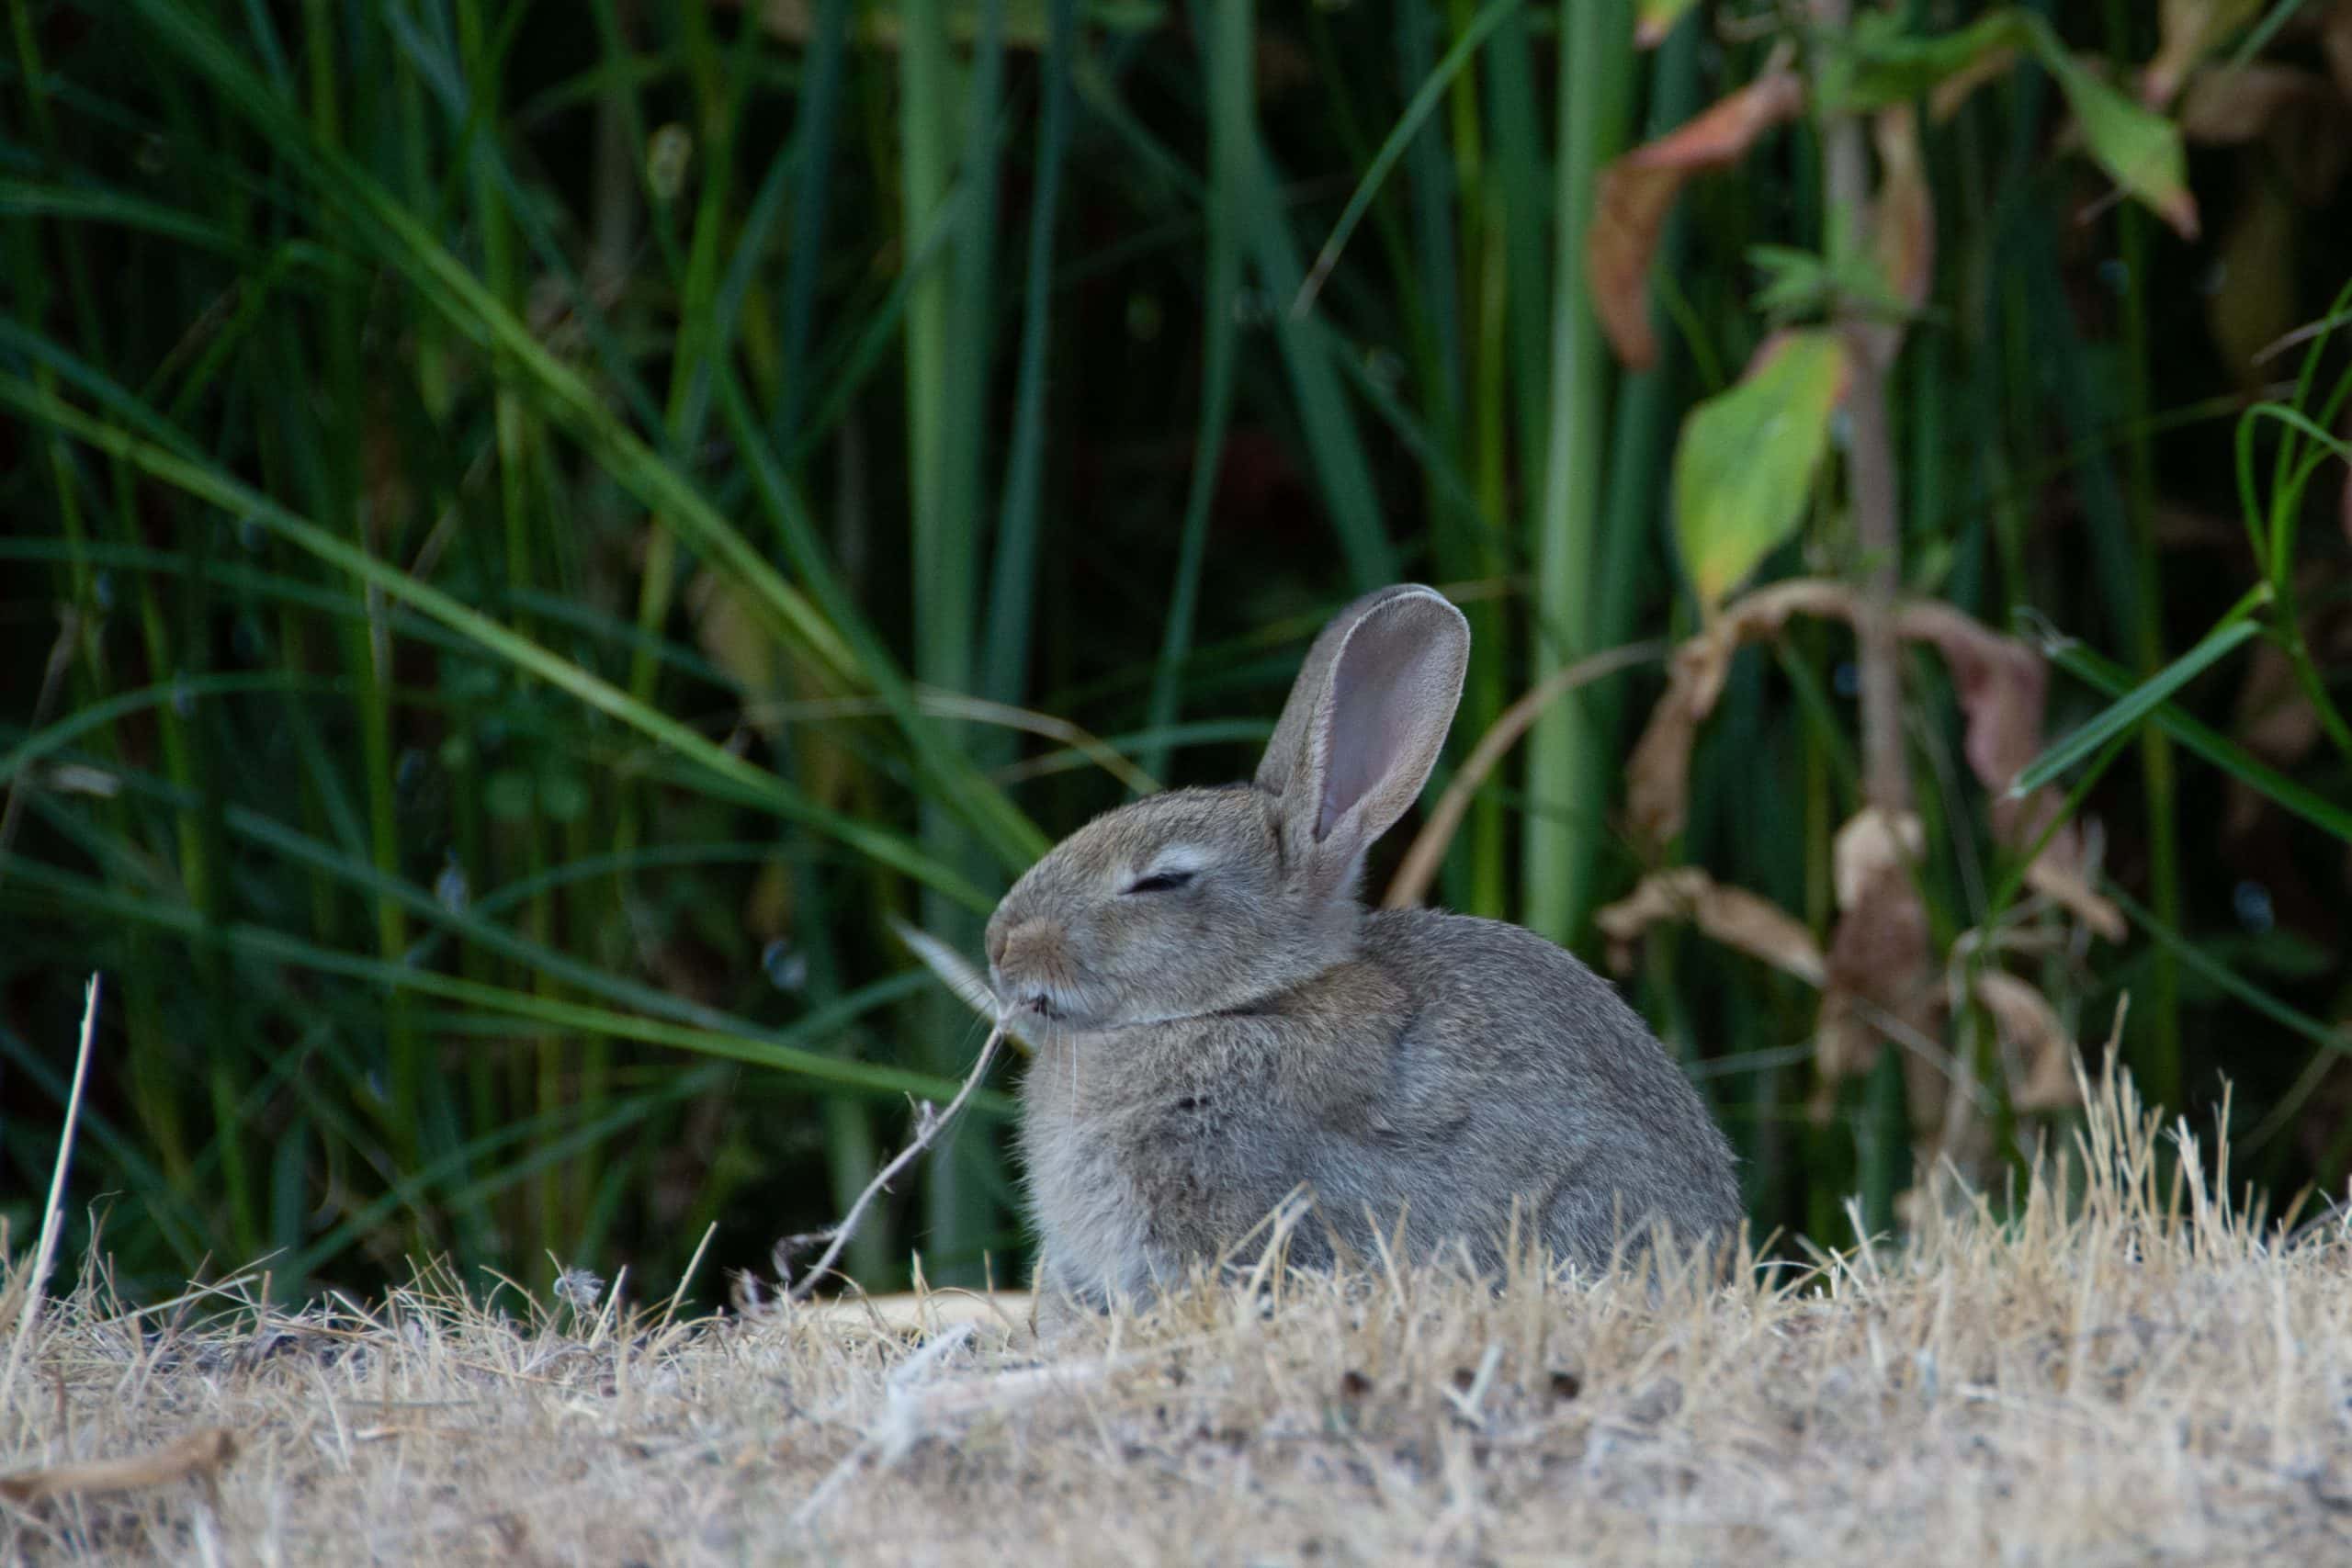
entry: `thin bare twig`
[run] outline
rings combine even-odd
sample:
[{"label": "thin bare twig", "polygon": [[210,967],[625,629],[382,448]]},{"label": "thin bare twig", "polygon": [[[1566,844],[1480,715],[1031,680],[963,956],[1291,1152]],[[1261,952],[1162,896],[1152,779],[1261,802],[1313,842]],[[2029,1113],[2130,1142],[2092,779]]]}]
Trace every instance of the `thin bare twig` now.
[{"label": "thin bare twig", "polygon": [[[993,1026],[969,1074],[944,1111],[938,1111],[928,1100],[920,1103],[914,1137],[866,1186],[840,1223],[829,1230],[786,1237],[775,1247],[774,1261],[780,1279],[786,1284],[786,1300],[804,1300],[816,1282],[831,1271],[876,1196],[948,1127],[987,1075],[1006,1031],[1001,1018]],[[824,1240],[827,1247],[804,1277],[794,1283],[789,1268],[789,1256],[800,1247]]]}]

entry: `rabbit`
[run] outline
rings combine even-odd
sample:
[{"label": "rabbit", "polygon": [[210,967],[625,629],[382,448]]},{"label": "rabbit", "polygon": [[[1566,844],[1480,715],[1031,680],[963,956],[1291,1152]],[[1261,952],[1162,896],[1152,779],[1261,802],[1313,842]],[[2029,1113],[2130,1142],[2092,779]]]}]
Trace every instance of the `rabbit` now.
[{"label": "rabbit", "polygon": [[1552,942],[1507,923],[1427,909],[1369,911],[1357,898],[1364,852],[1414,804],[1436,761],[1462,692],[1470,639],[1466,618],[1435,590],[1404,583],[1357,599],[1313,643],[1252,782],[1153,795],[1099,816],[1052,850],[1005,894],[984,940],[995,996],[1037,1048],[1023,1086],[1019,1141],[1040,1246],[1040,1288],[1100,1310],[1115,1299],[1143,1300],[1238,1242],[1304,1185],[1321,1220],[1295,1227],[1286,1255],[1293,1265],[1329,1263],[1338,1243],[1363,1258],[1402,1224],[1408,1252],[1423,1259],[1459,1244],[1483,1271],[1500,1266],[1516,1201],[1554,1255],[1594,1273],[1642,1246],[1658,1221],[1679,1246],[1724,1247],[1742,1214],[1732,1150],[1686,1077],[1615,990]]}]

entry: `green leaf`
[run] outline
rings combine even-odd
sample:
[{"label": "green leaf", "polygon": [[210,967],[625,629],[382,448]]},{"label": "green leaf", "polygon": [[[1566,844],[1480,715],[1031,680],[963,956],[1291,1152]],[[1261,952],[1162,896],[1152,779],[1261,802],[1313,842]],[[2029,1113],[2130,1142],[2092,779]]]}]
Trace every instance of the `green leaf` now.
[{"label": "green leaf", "polygon": [[2162,116],[2145,108],[2105,83],[2064,51],[2045,27],[2035,29],[2041,56],[2066,96],[2091,155],[2124,190],[2154,210],[2185,238],[2196,238],[2199,227],[2196,202],[2188,189],[2185,153],[2178,128]]},{"label": "green leaf", "polygon": [[1761,275],[1762,283],[1751,302],[1756,309],[1777,322],[1825,312],[1836,299],[1836,281],[1829,263],[1819,254],[1800,248],[1773,244],[1758,244],[1748,247],[1747,261]]},{"label": "green leaf", "polygon": [[1779,326],[1825,315],[1841,305],[1854,307],[1877,317],[1900,319],[1918,315],[1893,288],[1874,253],[1854,234],[1839,209],[1832,209],[1829,253],[1826,256],[1799,248],[1772,244],[1751,245],[1746,254],[1764,280],[1751,303]]},{"label": "green leaf", "polygon": [[1818,330],[1788,333],[1766,346],[1741,382],[1694,408],[1684,423],[1675,459],[1676,539],[1694,587],[1710,615],[1771,550],[1791,537],[1801,522],[1810,490],[1828,446],[1830,417],[1843,392],[1848,369],[1842,344],[1832,332]]},{"label": "green leaf", "polygon": [[1894,104],[1910,102],[1955,79],[1997,68],[2003,51],[2030,51],[2056,80],[2082,131],[2086,149],[2124,191],[2150,207],[2186,237],[2195,237],[2199,227],[2196,204],[2187,186],[2185,152],[2178,127],[2111,86],[2073,55],[2043,17],[2007,6],[1949,34],[1913,35],[1894,12],[1869,11],[1840,39],[1827,40],[1815,80],[1814,100],[1824,116],[1867,114]]},{"label": "green leaf", "polygon": [[2032,41],[2030,18],[2013,8],[2004,8],[1954,32],[1927,37],[1911,33],[1898,14],[1871,10],[1856,19],[1844,37],[1826,40],[1826,52],[1819,66],[1815,94],[1816,103],[1825,115],[1865,114],[1924,96],[1947,80],[1973,69],[1998,51],[2024,47]]}]

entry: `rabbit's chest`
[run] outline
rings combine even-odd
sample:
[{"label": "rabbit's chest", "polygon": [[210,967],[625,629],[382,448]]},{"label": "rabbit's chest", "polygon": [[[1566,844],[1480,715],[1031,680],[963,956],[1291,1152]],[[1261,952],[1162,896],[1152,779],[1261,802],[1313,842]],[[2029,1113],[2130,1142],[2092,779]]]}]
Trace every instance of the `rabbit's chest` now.
[{"label": "rabbit's chest", "polygon": [[1152,1251],[1141,1197],[1115,1151],[1060,1117],[1033,1108],[1023,1128],[1032,1201],[1043,1253],[1058,1283],[1096,1300],[1112,1293],[1143,1294],[1163,1269]]},{"label": "rabbit's chest", "polygon": [[1170,1283],[1190,1259],[1210,1255],[1250,1230],[1297,1183],[1292,1147],[1267,1121],[1264,1100],[1242,1083],[1179,1077],[1084,1096],[1032,1080],[1023,1131],[1035,1213],[1046,1253],[1068,1285],[1141,1294],[1156,1283]]}]

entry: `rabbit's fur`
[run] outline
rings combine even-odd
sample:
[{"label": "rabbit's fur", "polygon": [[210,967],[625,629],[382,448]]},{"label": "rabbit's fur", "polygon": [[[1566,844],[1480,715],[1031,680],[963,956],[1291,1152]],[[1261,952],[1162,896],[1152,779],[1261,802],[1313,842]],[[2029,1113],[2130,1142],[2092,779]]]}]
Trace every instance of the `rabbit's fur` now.
[{"label": "rabbit's fur", "polygon": [[1400,584],[1351,604],[1317,637],[1251,784],[1168,792],[1107,813],[1066,840],[1020,880],[997,908],[986,934],[992,982],[1040,1046],[1025,1083],[1022,1140],[1048,1286],[1099,1306],[1114,1295],[1142,1296],[1243,1237],[1302,1183],[1315,1193],[1317,1213],[1293,1235],[1293,1261],[1326,1259],[1335,1237],[1363,1257],[1404,1218],[1408,1249],[1422,1258],[1458,1241],[1484,1269],[1498,1265],[1516,1201],[1556,1257],[1596,1269],[1662,1222],[1680,1245],[1724,1243],[1740,1217],[1732,1152],[1685,1077],[1615,991],[1560,948],[1518,926],[1433,911],[1367,911],[1356,897],[1363,851],[1412,805],[1436,760],[1460,694],[1469,637],[1462,614],[1430,588]]}]

